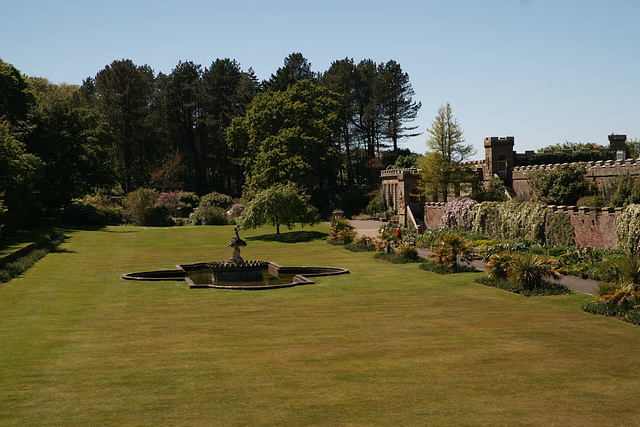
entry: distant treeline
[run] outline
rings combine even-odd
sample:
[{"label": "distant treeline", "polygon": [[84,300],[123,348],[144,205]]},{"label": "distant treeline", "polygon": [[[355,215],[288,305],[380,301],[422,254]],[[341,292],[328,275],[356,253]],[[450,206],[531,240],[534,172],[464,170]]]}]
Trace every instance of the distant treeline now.
[{"label": "distant treeline", "polygon": [[311,196],[321,213],[333,208],[356,210],[366,201],[367,189],[378,182],[379,171],[409,151],[398,148],[402,140],[415,134],[416,126],[410,126],[421,105],[413,100],[414,93],[408,76],[397,62],[377,63],[368,59],[357,62],[350,58],[334,61],[325,72],[315,72],[301,53],[292,53],[268,80],[259,81],[251,68],[245,70],[233,59],[216,59],[207,68],[189,61],[178,63],[170,74],[155,73],[149,65],[138,65],[127,59],[114,61],[78,86],[52,83],[43,78],[23,76],[13,65],[0,61],[0,224],[17,225],[44,212],[54,215],[73,200],[88,194],[124,195],[140,187],[150,187],[161,191],[182,190],[203,194],[215,191],[235,197],[249,197],[262,188],[284,181],[292,181]]}]

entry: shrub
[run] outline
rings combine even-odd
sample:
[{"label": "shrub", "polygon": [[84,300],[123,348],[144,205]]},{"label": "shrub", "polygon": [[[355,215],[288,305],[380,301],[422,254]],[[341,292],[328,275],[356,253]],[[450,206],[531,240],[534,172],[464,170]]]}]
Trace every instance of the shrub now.
[{"label": "shrub", "polygon": [[201,207],[217,207],[221,208],[226,211],[228,209],[232,206],[233,202],[232,198],[230,196],[220,193],[214,191],[201,197],[199,205]]},{"label": "shrub", "polygon": [[511,268],[513,264],[513,256],[509,253],[504,252],[495,254],[490,257],[488,262],[485,267],[487,271],[487,277],[491,280],[499,280],[506,279],[509,275]]},{"label": "shrub", "polygon": [[357,234],[355,230],[352,228],[348,229],[344,229],[339,232],[338,235],[337,239],[344,245],[351,244],[354,240],[355,239]]},{"label": "shrub", "polygon": [[67,222],[75,224],[102,225],[122,223],[123,215],[123,210],[121,206],[113,203],[105,196],[95,195],[96,196],[88,195],[81,199],[74,199],[71,204],[65,207],[63,213],[63,219]]},{"label": "shrub", "polygon": [[594,191],[593,187],[585,180],[586,166],[583,162],[576,164],[565,164],[559,165],[550,170],[543,169],[535,171],[529,172],[527,176],[528,181],[533,191],[535,200],[547,204],[570,205],[575,205],[577,201],[580,197],[585,196]]},{"label": "shrub", "polygon": [[432,229],[428,229],[422,234],[416,236],[416,246],[419,248],[430,248],[441,241],[447,234],[451,234],[453,230],[446,228],[436,228]]},{"label": "shrub", "polygon": [[340,241],[340,233],[346,230],[352,230],[355,228],[351,224],[349,218],[344,218],[333,216],[330,222],[329,229],[329,236],[330,240]]},{"label": "shrub", "polygon": [[124,202],[125,206],[125,218],[135,224],[143,226],[169,226],[173,224],[168,206],[163,205],[156,205],[159,196],[156,190],[141,188],[132,192],[127,195]]},{"label": "shrub", "polygon": [[545,233],[545,239],[546,245],[554,247],[559,246],[571,246],[575,243],[574,238],[575,236],[574,229],[571,223],[569,216],[563,213],[547,214]]},{"label": "shrub", "polygon": [[182,192],[176,191],[172,191],[170,192],[163,192],[159,194],[156,204],[160,205],[164,205],[168,207],[170,214],[175,217],[179,217],[179,197]]},{"label": "shrub", "polygon": [[190,216],[191,221],[195,225],[225,225],[228,223],[225,210],[223,208],[215,206],[204,206],[200,205]]},{"label": "shrub", "polygon": [[383,202],[382,194],[378,193],[368,204],[364,210],[364,213],[372,216],[376,216],[377,214],[382,213],[385,209]]},{"label": "shrub", "polygon": [[466,231],[471,231],[473,220],[473,208],[478,202],[467,197],[460,197],[446,203],[444,207],[443,216],[443,223],[447,228],[458,229]]},{"label": "shrub", "polygon": [[200,201],[200,199],[195,193],[191,192],[180,192],[178,198],[178,217],[184,218],[188,218],[189,216],[198,205]]},{"label": "shrub", "polygon": [[418,262],[420,258],[413,259],[404,257],[392,252],[389,253],[385,252],[376,252],[373,256],[374,258],[384,260],[390,262],[394,264],[405,264],[409,263]]},{"label": "shrub", "polygon": [[510,279],[518,284],[524,291],[530,291],[543,286],[547,279],[556,279],[560,276],[554,268],[550,260],[539,255],[528,253],[529,254],[515,256],[509,273]]},{"label": "shrub", "polygon": [[142,224],[144,225],[162,227],[172,226],[176,224],[175,223],[172,218],[170,210],[166,205],[154,205],[149,212],[149,219],[147,224]]},{"label": "shrub", "polygon": [[247,207],[245,204],[239,203],[234,203],[227,211],[226,213],[228,218],[235,218],[239,217],[246,208]]},{"label": "shrub", "polygon": [[461,264],[457,264],[452,268],[446,266],[442,266],[438,265],[435,261],[431,260],[425,260],[418,266],[422,270],[433,272],[439,274],[453,274],[457,273],[478,272],[476,268],[470,265]]},{"label": "shrub", "polygon": [[487,286],[494,287],[508,291],[521,294],[527,296],[558,295],[570,294],[571,290],[567,287],[561,284],[547,281],[542,281],[540,284],[533,288],[528,290],[523,289],[520,285],[511,281],[503,279],[492,280],[486,277],[475,279],[475,282]]},{"label": "shrub", "polygon": [[402,257],[407,258],[413,260],[417,260],[418,256],[418,252],[416,248],[412,246],[407,243],[399,245],[396,249],[396,254]]},{"label": "shrub", "polygon": [[[376,250],[375,246],[367,246],[355,243],[352,243],[344,245],[345,249],[349,250],[353,252],[372,252]],[[334,241],[329,241],[330,243]]]},{"label": "shrub", "polygon": [[48,253],[52,251],[66,239],[65,235],[61,233],[53,233],[36,245],[36,248],[27,254],[3,266],[0,270],[0,283],[7,282],[13,278],[17,277],[22,274],[34,264]]},{"label": "shrub", "polygon": [[472,233],[479,234],[490,236],[499,239],[514,239],[523,238],[535,240],[542,240],[544,233],[546,217],[546,205],[534,202],[521,202],[510,201],[502,203],[494,202],[484,202],[475,206],[473,210],[473,218]]},{"label": "shrub", "polygon": [[616,225],[616,232],[618,240],[618,245],[620,249],[629,254],[636,254],[640,252],[640,204],[631,204],[626,207],[618,218]]},{"label": "shrub", "polygon": [[470,262],[472,259],[472,249],[463,237],[457,234],[450,234],[445,236],[440,244],[433,248],[434,253],[430,255],[436,262],[439,266],[444,266],[448,268],[455,268],[458,263],[458,257],[462,257],[463,261]]}]

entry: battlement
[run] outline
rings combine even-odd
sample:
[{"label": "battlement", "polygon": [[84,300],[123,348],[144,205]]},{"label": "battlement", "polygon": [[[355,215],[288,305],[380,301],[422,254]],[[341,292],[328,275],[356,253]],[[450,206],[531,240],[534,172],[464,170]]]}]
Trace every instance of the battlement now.
[{"label": "battlement", "polygon": [[[640,167],[640,159],[629,159],[624,161],[618,160],[597,161],[583,162],[563,163],[539,165],[517,166],[513,168],[513,173],[524,173],[532,171],[551,170],[563,165],[574,165],[585,164],[588,172],[593,169],[610,168],[635,168],[633,169]],[[620,173],[624,172],[622,169]]]},{"label": "battlement", "polygon": [[485,137],[484,140],[484,145],[485,147],[489,147],[499,145],[506,145],[513,146],[515,142],[515,137],[513,136],[507,136],[503,137]]},{"label": "battlement", "polygon": [[421,169],[417,168],[407,168],[403,169],[381,170],[381,178],[386,178],[397,177],[400,175],[419,175]]}]

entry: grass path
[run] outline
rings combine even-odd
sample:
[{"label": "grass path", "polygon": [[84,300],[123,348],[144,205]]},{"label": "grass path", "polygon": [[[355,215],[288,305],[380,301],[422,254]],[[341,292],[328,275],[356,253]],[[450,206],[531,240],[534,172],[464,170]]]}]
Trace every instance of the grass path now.
[{"label": "grass path", "polygon": [[496,425],[637,425],[640,407],[640,327],[584,313],[578,307],[590,298],[586,295],[528,298],[471,283],[476,274],[441,276],[418,270],[415,265],[391,265],[366,253],[352,253],[319,240],[299,243],[281,243],[255,237],[274,232],[270,227],[241,234],[250,245],[241,252],[244,259],[265,259],[284,265],[323,265],[350,268],[351,275],[316,278],[317,285],[260,292],[212,290],[190,290],[184,282],[131,282],[120,279],[121,273],[171,268],[177,263],[227,259],[231,251],[225,246],[233,234],[232,227],[182,227],[164,228],[111,227],[71,231],[60,252],[49,254],[23,276],[0,287],[0,425],[409,425]]}]

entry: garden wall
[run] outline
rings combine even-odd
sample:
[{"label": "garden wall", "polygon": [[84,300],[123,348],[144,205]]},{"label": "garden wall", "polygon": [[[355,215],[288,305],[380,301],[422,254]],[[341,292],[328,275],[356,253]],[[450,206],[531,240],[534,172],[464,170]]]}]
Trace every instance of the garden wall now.
[{"label": "garden wall", "polygon": [[[586,173],[585,177],[591,182],[593,182],[600,186],[609,180],[625,173],[632,175],[640,175],[640,161],[636,159],[631,159],[624,161],[616,161],[612,160],[606,161],[601,161],[583,162],[586,166]],[[548,164],[546,165],[518,166],[513,168],[512,175],[512,187],[517,195],[533,193],[527,179],[529,172],[541,170],[553,170],[561,164]],[[575,165],[580,163],[571,163]]]},{"label": "garden wall", "polygon": [[424,221],[427,229],[436,228],[440,228],[444,226],[442,219],[444,213],[444,209],[445,203],[441,202],[429,202],[425,204],[424,217]]},{"label": "garden wall", "polygon": [[[564,214],[568,216],[574,230],[575,238],[575,242],[581,246],[590,246],[595,248],[610,249],[614,249],[618,247],[618,241],[616,233],[616,221],[622,212],[622,208],[593,208],[570,206],[553,206],[551,205],[547,207],[547,215],[553,215]],[[425,206],[425,221],[427,228],[438,228],[443,226],[442,216],[443,216],[445,203],[427,203]]]}]

